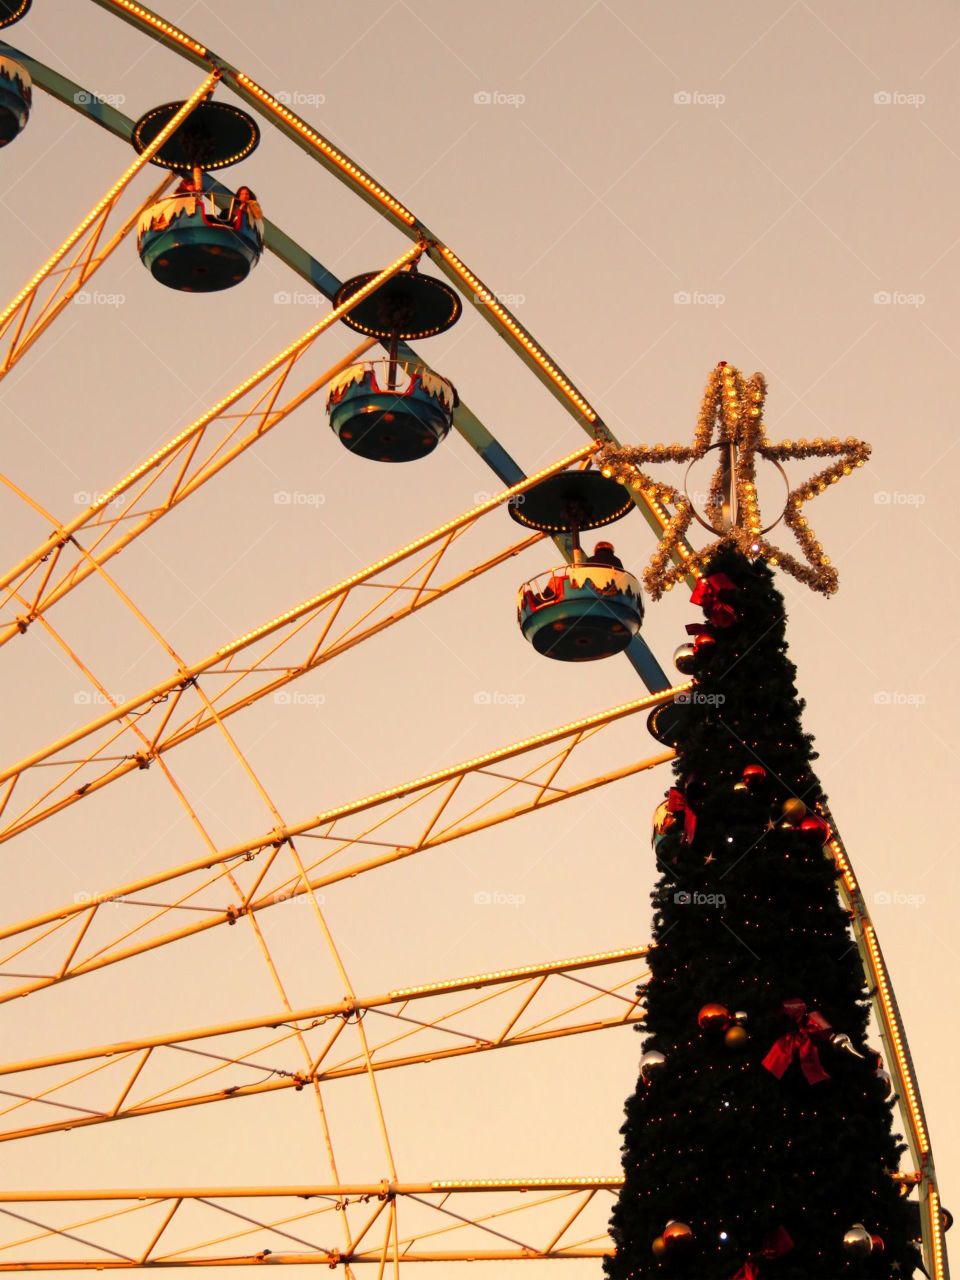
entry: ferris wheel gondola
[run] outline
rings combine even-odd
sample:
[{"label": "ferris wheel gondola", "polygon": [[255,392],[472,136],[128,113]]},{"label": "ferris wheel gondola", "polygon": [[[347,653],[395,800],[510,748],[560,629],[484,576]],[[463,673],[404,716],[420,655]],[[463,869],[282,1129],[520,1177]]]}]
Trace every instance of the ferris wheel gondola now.
[{"label": "ferris wheel gondola", "polygon": [[[331,427],[348,450],[366,459],[396,463],[420,459],[433,451],[449,432],[458,398],[451,382],[416,362],[398,359],[399,341],[423,338],[446,332],[459,318],[463,307],[457,294],[441,280],[420,274],[414,266],[389,279],[343,317],[343,322],[355,331],[387,342],[389,359],[378,361],[366,361],[349,366],[331,385],[327,405]],[[376,276],[372,271],[345,281],[334,298],[338,307]]]},{"label": "ferris wheel gondola", "polygon": [[[263,248],[263,223],[259,205],[250,187],[242,187],[225,210],[203,188],[204,172],[224,168],[249,156],[259,143],[259,128],[249,115],[233,106],[209,100],[201,102],[152,158],[152,163],[184,175],[173,194],[156,202],[143,213],[138,230],[138,249],[142,261],[158,282],[178,291],[200,293],[220,291],[241,283],[260,259]],[[172,102],[152,109],[137,121],[131,139],[136,150],[142,153],[183,106],[183,102]]]},{"label": "ferris wheel gondola", "polygon": [[564,661],[590,661],[612,656],[623,651],[638,632],[644,616],[640,582],[623,567],[610,542],[598,542],[591,556],[585,556],[580,544],[580,532],[604,526],[624,517],[632,507],[632,500],[623,486],[594,470],[560,472],[523,494],[524,502],[510,505],[510,514],[520,525],[545,532],[572,536],[573,560],[522,585],[518,597],[518,620],[523,635],[541,655]]},{"label": "ferris wheel gondola", "polygon": [[[5,146],[17,138],[27,124],[32,104],[32,82],[30,74],[21,63],[7,56],[0,56],[0,147]],[[0,29],[10,26],[24,16],[30,8],[32,0],[0,0]]]}]

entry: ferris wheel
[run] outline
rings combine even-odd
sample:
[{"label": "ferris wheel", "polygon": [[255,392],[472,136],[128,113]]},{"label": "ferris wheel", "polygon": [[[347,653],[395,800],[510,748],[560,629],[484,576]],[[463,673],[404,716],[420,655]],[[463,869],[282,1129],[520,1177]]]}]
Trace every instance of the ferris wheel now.
[{"label": "ferris wheel", "polygon": [[[234,1101],[233,1122],[243,1127],[243,1110],[297,1097],[321,1132],[326,1177],[296,1184],[196,1185],[187,1161],[178,1184],[48,1188],[7,1182],[0,1192],[0,1271],[119,1270],[152,1267],[320,1264],[394,1274],[414,1263],[597,1261],[612,1251],[606,1223],[622,1178],[561,1172],[403,1180],[394,1157],[383,1079],[430,1064],[637,1024],[646,943],[368,992],[356,990],[324,908],[324,891],[666,764],[673,758],[668,712],[686,683],[672,683],[642,636],[641,584],[607,541],[585,550],[580,535],[640,512],[658,538],[676,522],[663,497],[600,464],[615,438],[590,401],[493,292],[412,211],[273,94],[190,35],[134,0],[92,1],[198,69],[195,92],[132,119],[19,47],[0,45],[0,146],[28,147],[33,90],[38,88],[117,138],[118,171],[100,199],[0,312],[0,380],[14,369],[113,254],[136,251],[158,288],[194,294],[239,289],[267,251],[331,302],[325,315],[66,521],[6,475],[2,483],[51,530],[1,573],[0,647],[45,639],[89,688],[90,718],[20,750],[0,768],[0,843],[10,843],[144,769],[157,772],[204,852],[60,897],[50,885],[29,917],[0,920],[0,1004],[26,1010],[42,992],[69,982],[79,1004],[93,975],[194,938],[216,943],[229,928],[245,929],[274,991],[266,1013],[84,1042],[68,1037],[59,1051],[24,1058],[7,1036],[0,1064],[0,1144],[15,1154],[34,1139],[117,1126],[127,1139],[141,1125]],[[533,547],[544,571],[518,587],[517,624],[539,659],[582,664],[625,656],[642,682],[633,700],[565,724],[531,727],[523,739],[309,814],[280,811],[240,743],[242,713],[267,697],[288,696],[298,680]],[[465,512],[200,655],[183,655],[115,574],[124,552],[323,391],[332,443],[368,465],[418,464],[456,431],[492,471],[502,489]],[[283,133],[405,239],[391,262],[342,281],[269,219],[269,194],[214,177],[253,154],[265,124]],[[467,405],[464,392],[411,346],[453,328],[467,300],[585,432],[583,446],[529,475]],[[889,974],[849,857],[833,825],[830,843],[873,1002],[891,1091],[899,1101],[912,1164],[896,1175],[917,1200],[925,1263],[932,1280],[946,1280],[945,1225],[922,1102]],[[59,626],[60,606],[90,583],[110,592],[163,656],[163,673],[125,699],[114,696],[97,672],[97,654],[77,652]],[[269,816],[229,844],[213,839],[175,762],[210,731]],[[272,922],[291,901],[304,904],[342,995],[295,999]],[[379,1138],[368,1177],[340,1176],[353,1163],[329,1121],[331,1090],[361,1087]],[[607,729],[642,714],[657,746],[637,761],[608,758],[598,774],[576,770]],[[464,553],[472,532],[499,513],[513,534],[493,552]],[[324,335],[342,325],[361,338],[347,356],[315,369]],[[682,535],[672,548],[678,576],[695,585],[698,557]],[[0,0],[0,26],[27,17],[32,0]],[[139,189],[152,167],[163,174],[151,191]]]}]

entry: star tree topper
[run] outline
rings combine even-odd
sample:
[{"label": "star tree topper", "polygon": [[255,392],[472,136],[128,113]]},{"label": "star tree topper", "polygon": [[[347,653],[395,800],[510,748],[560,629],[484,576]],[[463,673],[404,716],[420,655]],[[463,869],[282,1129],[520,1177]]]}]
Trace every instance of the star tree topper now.
[{"label": "star tree topper", "polygon": [[[605,474],[645,491],[660,505],[674,507],[674,514],[666,519],[661,540],[642,577],[655,600],[692,570],[703,569],[721,546],[734,544],[750,559],[762,557],[814,589],[828,595],[837,590],[838,576],[803,514],[804,504],[866,462],[871,451],[869,444],[853,437],[769,442],[762,419],[767,384],[761,373],[746,379],[739,370],[722,361],[708,379],[692,443],[628,447],[604,446],[597,459]],[[649,476],[641,464],[673,461],[691,464],[716,448],[721,459],[711,481],[703,518],[696,510],[686,491]],[[764,527],[756,489],[757,457],[777,465],[789,488],[785,509],[773,522]],[[791,490],[780,462],[811,457],[837,460]],[[682,554],[679,564],[672,561],[694,519],[718,537],[698,552]],[[768,542],[764,535],[782,519],[795,535],[806,562]]]}]

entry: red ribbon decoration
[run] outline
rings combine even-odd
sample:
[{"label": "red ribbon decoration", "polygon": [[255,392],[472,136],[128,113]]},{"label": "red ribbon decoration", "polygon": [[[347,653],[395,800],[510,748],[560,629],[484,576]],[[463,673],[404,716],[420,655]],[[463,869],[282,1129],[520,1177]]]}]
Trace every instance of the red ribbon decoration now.
[{"label": "red ribbon decoration", "polygon": [[683,792],[679,788],[671,787],[668,792],[666,802],[669,812],[676,814],[682,814],[684,829],[684,843],[691,844],[694,838],[696,827],[696,815],[687,802]]},{"label": "red ribbon decoration", "polygon": [[786,1229],[781,1226],[769,1235],[758,1252],[749,1254],[746,1261],[731,1280],[759,1280],[760,1272],[760,1261],[773,1261],[791,1251],[795,1244]]},{"label": "red ribbon decoration", "polygon": [[787,1032],[777,1040],[762,1062],[763,1066],[780,1080],[794,1059],[798,1059],[803,1074],[810,1086],[825,1081],[830,1078],[822,1066],[815,1040],[830,1031],[830,1025],[816,1010],[808,1014],[805,1003],[797,998],[783,1001],[783,1012],[796,1023],[796,1028]]},{"label": "red ribbon decoration", "polygon": [[737,614],[733,606],[721,599],[722,594],[737,592],[736,584],[725,573],[715,573],[699,580],[692,593],[691,602],[702,607],[707,618],[714,625],[723,628],[730,626],[737,620]]}]

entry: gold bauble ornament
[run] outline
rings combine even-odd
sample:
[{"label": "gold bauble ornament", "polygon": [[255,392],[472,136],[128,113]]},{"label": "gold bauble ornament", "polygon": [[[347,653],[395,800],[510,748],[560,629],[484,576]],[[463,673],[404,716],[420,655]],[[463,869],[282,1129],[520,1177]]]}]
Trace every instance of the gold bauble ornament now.
[{"label": "gold bauble ornament", "polygon": [[785,821],[791,824],[797,824],[806,816],[807,808],[803,801],[795,797],[790,797],[783,802],[782,810],[782,814]]}]

